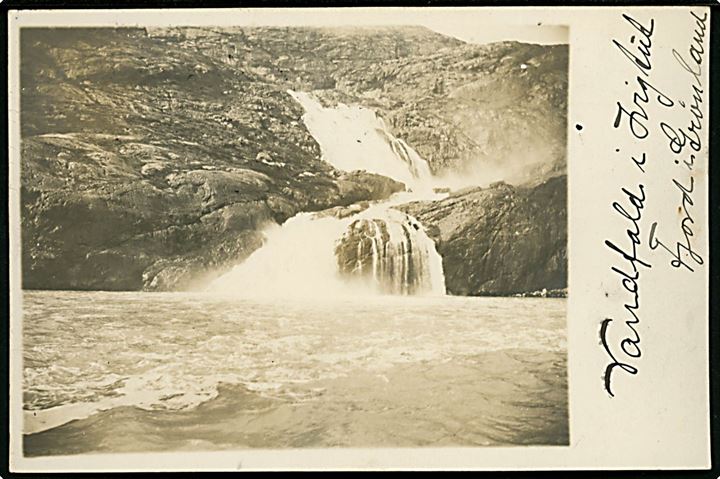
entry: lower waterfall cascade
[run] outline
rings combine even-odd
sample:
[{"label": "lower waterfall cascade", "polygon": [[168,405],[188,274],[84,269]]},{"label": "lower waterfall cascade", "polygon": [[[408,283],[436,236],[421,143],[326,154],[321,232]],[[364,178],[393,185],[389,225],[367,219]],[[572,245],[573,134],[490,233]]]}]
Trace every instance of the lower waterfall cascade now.
[{"label": "lower waterfall cascade", "polygon": [[384,217],[361,218],[354,221],[346,231],[341,241],[337,242],[336,254],[341,272],[369,278],[383,293],[400,294],[445,294],[444,278],[442,268],[442,260],[435,250],[435,246],[417,220],[410,216],[393,209],[388,209]]}]

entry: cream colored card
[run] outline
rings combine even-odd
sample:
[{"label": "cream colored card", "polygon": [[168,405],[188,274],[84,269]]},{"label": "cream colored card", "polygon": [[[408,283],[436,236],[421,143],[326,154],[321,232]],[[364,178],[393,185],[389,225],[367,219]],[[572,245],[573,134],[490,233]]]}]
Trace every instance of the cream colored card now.
[{"label": "cream colored card", "polygon": [[710,467],[708,361],[708,176],[709,8],[390,8],[13,11],[9,12],[9,177],[11,296],[10,466],[13,471],[138,471],[346,469],[701,469]]}]

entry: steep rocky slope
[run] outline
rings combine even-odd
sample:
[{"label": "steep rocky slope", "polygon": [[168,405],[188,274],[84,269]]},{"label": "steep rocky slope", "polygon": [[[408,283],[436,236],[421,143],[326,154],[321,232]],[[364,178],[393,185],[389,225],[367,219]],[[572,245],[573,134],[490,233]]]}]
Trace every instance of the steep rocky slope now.
[{"label": "steep rocky slope", "polygon": [[565,176],[557,176],[534,186],[514,187],[505,183],[497,183],[488,188],[471,188],[459,191],[439,202],[418,202],[405,205],[402,209],[416,218],[424,225],[428,233],[435,241],[438,253],[442,256],[448,293],[458,295],[506,295],[565,288],[567,284],[567,188]]},{"label": "steep rocky slope", "polygon": [[375,174],[339,172],[321,160],[319,147],[301,122],[302,109],[285,90],[313,91],[326,102],[360,103],[381,113],[395,134],[405,139],[428,159],[435,173],[462,172],[461,177],[506,178],[514,183],[564,172],[564,148],[567,48],[504,43],[483,46],[469,45],[422,28],[331,29],[308,28],[168,29],[124,29],[22,29],[21,45],[22,213],[23,279],[25,288],[135,289],[188,289],[244,258],[262,244],[259,231],[267,221],[282,222],[299,211],[316,211],[389,196],[404,186]]}]

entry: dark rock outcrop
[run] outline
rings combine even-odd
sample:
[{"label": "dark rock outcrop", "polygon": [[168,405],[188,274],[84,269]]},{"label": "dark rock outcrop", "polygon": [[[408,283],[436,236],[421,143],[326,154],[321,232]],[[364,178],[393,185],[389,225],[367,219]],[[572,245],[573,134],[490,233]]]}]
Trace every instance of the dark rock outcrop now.
[{"label": "dark rock outcrop", "polygon": [[23,251],[24,287],[38,289],[53,288],[123,290],[149,289],[154,290],[189,289],[228,268],[251,253],[262,244],[261,230],[269,222],[281,223],[300,211],[322,210],[337,205],[351,205],[360,199],[378,200],[402,189],[403,185],[381,176],[357,172],[339,175],[334,181],[326,179],[307,186],[311,191],[281,187],[266,175],[251,170],[236,169],[228,171],[195,170],[170,176],[163,188],[141,180],[78,191],[23,189]]},{"label": "dark rock outcrop", "polygon": [[419,220],[436,243],[437,252],[442,256],[448,294],[458,295],[510,295],[565,288],[567,287],[567,181],[564,175],[551,178],[538,184],[516,187],[503,183],[497,183],[488,188],[472,188],[457,192],[442,201],[409,203],[400,208]]},{"label": "dark rock outcrop", "polygon": [[[393,294],[415,294],[433,291],[433,282],[430,252],[433,243],[421,232],[421,226],[412,218],[395,210],[394,215],[383,218],[363,218],[353,221],[337,244],[335,251],[339,272],[347,278],[356,279],[361,278],[369,281],[382,291]],[[433,258],[438,258],[433,252]],[[436,280],[442,280],[439,275]]]},{"label": "dark rock outcrop", "polygon": [[352,222],[344,235],[338,243],[335,250],[339,272],[348,276],[360,276],[369,275],[372,279],[373,271],[373,262],[378,261],[381,254],[380,249],[391,241],[386,220],[359,219]]}]

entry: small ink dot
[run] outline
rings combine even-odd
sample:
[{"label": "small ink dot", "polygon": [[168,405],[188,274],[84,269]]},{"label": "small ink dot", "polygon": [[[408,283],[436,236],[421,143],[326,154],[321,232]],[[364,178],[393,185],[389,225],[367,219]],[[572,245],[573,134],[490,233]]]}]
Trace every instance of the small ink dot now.
[{"label": "small ink dot", "polygon": [[620,152],[620,150],[621,149],[617,148],[616,147],[615,152]]},{"label": "small ink dot", "polygon": [[583,128],[584,127],[580,124],[576,124],[575,126],[578,131],[581,131]]},{"label": "small ink dot", "polygon": [[626,84],[624,85],[628,85],[628,81],[623,82]]},{"label": "small ink dot", "polygon": [[635,39],[635,36],[634,35],[630,37],[630,43],[634,43]]},{"label": "small ink dot", "polygon": [[678,160],[674,160],[675,165],[676,164],[679,164],[679,161]]}]

